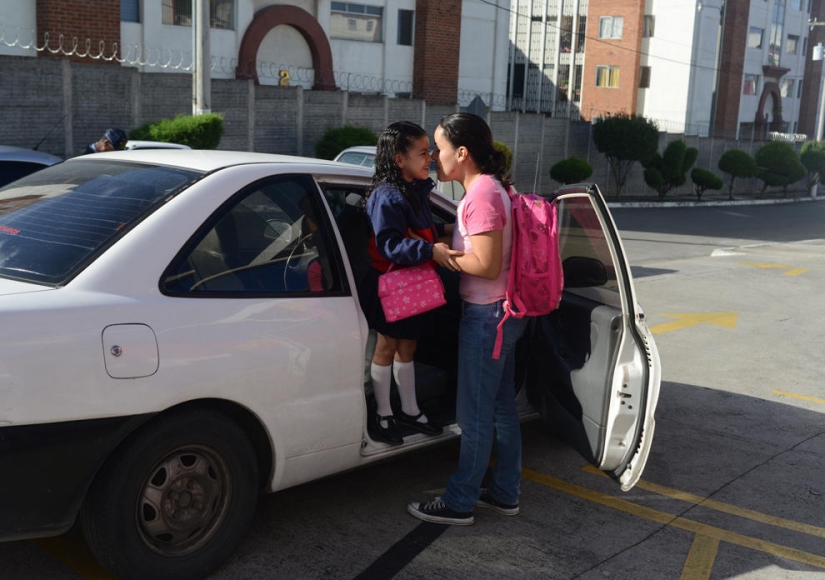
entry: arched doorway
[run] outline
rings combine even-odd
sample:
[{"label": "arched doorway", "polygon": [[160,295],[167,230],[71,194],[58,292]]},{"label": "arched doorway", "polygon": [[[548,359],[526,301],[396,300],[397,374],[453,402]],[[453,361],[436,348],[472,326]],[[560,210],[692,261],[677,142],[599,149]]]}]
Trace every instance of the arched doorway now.
[{"label": "arched doorway", "polygon": [[259,81],[256,65],[258,49],[269,31],[280,25],[288,25],[298,31],[307,43],[310,49],[315,76],[313,90],[336,90],[333,74],[331,49],[325,33],[314,17],[303,9],[288,5],[273,5],[259,11],[245,32],[239,51],[236,72],[236,79],[253,79],[257,85]]}]

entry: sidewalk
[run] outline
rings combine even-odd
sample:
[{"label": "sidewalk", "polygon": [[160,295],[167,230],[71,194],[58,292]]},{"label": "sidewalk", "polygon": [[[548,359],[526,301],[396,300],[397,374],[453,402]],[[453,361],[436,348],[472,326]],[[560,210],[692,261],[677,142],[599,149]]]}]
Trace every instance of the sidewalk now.
[{"label": "sidewalk", "polygon": [[667,196],[664,201],[659,201],[655,195],[622,194],[617,201],[614,193],[602,191],[608,206],[612,208],[665,208],[688,207],[707,207],[757,205],[765,205],[806,202],[825,200],[825,192],[819,194],[815,197],[811,197],[807,191],[789,191],[786,198],[780,191],[769,191],[762,195],[758,193],[750,194],[737,193],[731,201],[726,193],[715,192],[709,195],[705,194],[700,202],[695,195],[681,194]]}]

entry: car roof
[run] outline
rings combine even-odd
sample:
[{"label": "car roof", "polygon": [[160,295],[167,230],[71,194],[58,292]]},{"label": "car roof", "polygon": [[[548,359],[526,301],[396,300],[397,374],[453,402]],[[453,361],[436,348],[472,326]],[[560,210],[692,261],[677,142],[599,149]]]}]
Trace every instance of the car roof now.
[{"label": "car roof", "polygon": [[346,174],[356,176],[372,176],[373,170],[353,165],[347,165],[314,158],[242,151],[180,149],[136,149],[93,154],[75,157],[66,162],[72,162],[76,160],[112,160],[135,161],[143,163],[209,172],[215,171],[229,167],[252,164],[271,163],[294,167],[295,172],[313,172]]},{"label": "car roof", "polygon": [[189,146],[181,144],[157,141],[141,140],[133,140],[131,139],[127,141],[126,148],[127,150],[138,149],[190,149]]},{"label": "car roof", "polygon": [[64,161],[60,157],[47,153],[31,149],[13,146],[0,145],[0,160],[7,161],[15,161],[37,163],[44,165],[52,165]]}]

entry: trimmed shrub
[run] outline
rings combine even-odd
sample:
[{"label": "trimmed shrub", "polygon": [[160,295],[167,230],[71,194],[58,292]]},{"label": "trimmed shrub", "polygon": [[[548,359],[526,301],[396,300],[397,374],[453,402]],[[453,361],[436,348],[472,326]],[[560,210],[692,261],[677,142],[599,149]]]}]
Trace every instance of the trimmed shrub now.
[{"label": "trimmed shrub", "polygon": [[787,196],[787,186],[804,178],[807,174],[806,168],[800,161],[800,157],[790,144],[780,141],[772,141],[761,147],[756,153],[754,157],[757,167],[756,176],[763,181],[762,193],[763,195],[769,186],[782,187],[783,196]]},{"label": "trimmed shrub", "polygon": [[573,156],[569,158],[558,162],[551,167],[550,172],[550,177],[554,180],[562,184],[566,184],[579,183],[584,181],[592,175],[594,169],[584,160]]},{"label": "trimmed shrub", "polygon": [[724,184],[723,180],[712,172],[701,168],[693,168],[690,173],[690,177],[694,187],[694,191],[699,201],[701,201],[703,193],[707,190],[721,190]]},{"label": "trimmed shrub", "polygon": [[317,158],[331,160],[342,151],[349,147],[365,145],[376,145],[378,137],[373,131],[367,128],[348,125],[342,127],[327,129],[322,136],[316,145],[315,154]]},{"label": "trimmed shrub", "polygon": [[210,113],[201,115],[179,115],[172,119],[164,119],[154,123],[144,125],[133,130],[129,134],[129,138],[135,140],[148,140],[175,143],[187,145],[195,149],[217,149],[223,134],[223,116],[217,113]]},{"label": "trimmed shrub", "polygon": [[757,169],[756,162],[747,152],[740,150],[729,150],[723,154],[718,163],[718,167],[721,171],[730,175],[729,190],[729,199],[733,200],[733,191],[736,178],[746,178],[753,177],[756,173]]},{"label": "trimmed shrub", "polygon": [[808,187],[809,195],[811,195],[815,186],[822,181],[825,174],[825,141],[809,141],[803,144],[800,156],[800,161],[804,165],[808,172]]},{"label": "trimmed shrub", "polygon": [[663,200],[668,192],[672,189],[683,185],[686,181],[686,173],[695,162],[698,155],[698,149],[692,147],[688,148],[683,140],[675,140],[668,144],[663,154],[656,153],[641,163],[645,166],[644,179],[647,185],[657,191],[659,200]]}]

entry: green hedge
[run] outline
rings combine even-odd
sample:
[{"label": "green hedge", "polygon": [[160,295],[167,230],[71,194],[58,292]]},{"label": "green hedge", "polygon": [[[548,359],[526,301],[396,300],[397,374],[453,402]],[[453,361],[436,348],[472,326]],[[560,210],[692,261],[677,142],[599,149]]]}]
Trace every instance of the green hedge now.
[{"label": "green hedge", "polygon": [[190,146],[194,149],[217,149],[223,134],[223,119],[222,115],[215,113],[198,115],[180,115],[172,119],[164,119],[157,122],[144,125],[133,130],[129,134],[129,139],[136,140],[146,140],[176,143]]},{"label": "green hedge", "polygon": [[378,137],[373,131],[367,128],[345,125],[345,126],[326,130],[317,144],[315,150],[316,158],[332,160],[342,151],[348,147],[366,145],[376,145]]}]

